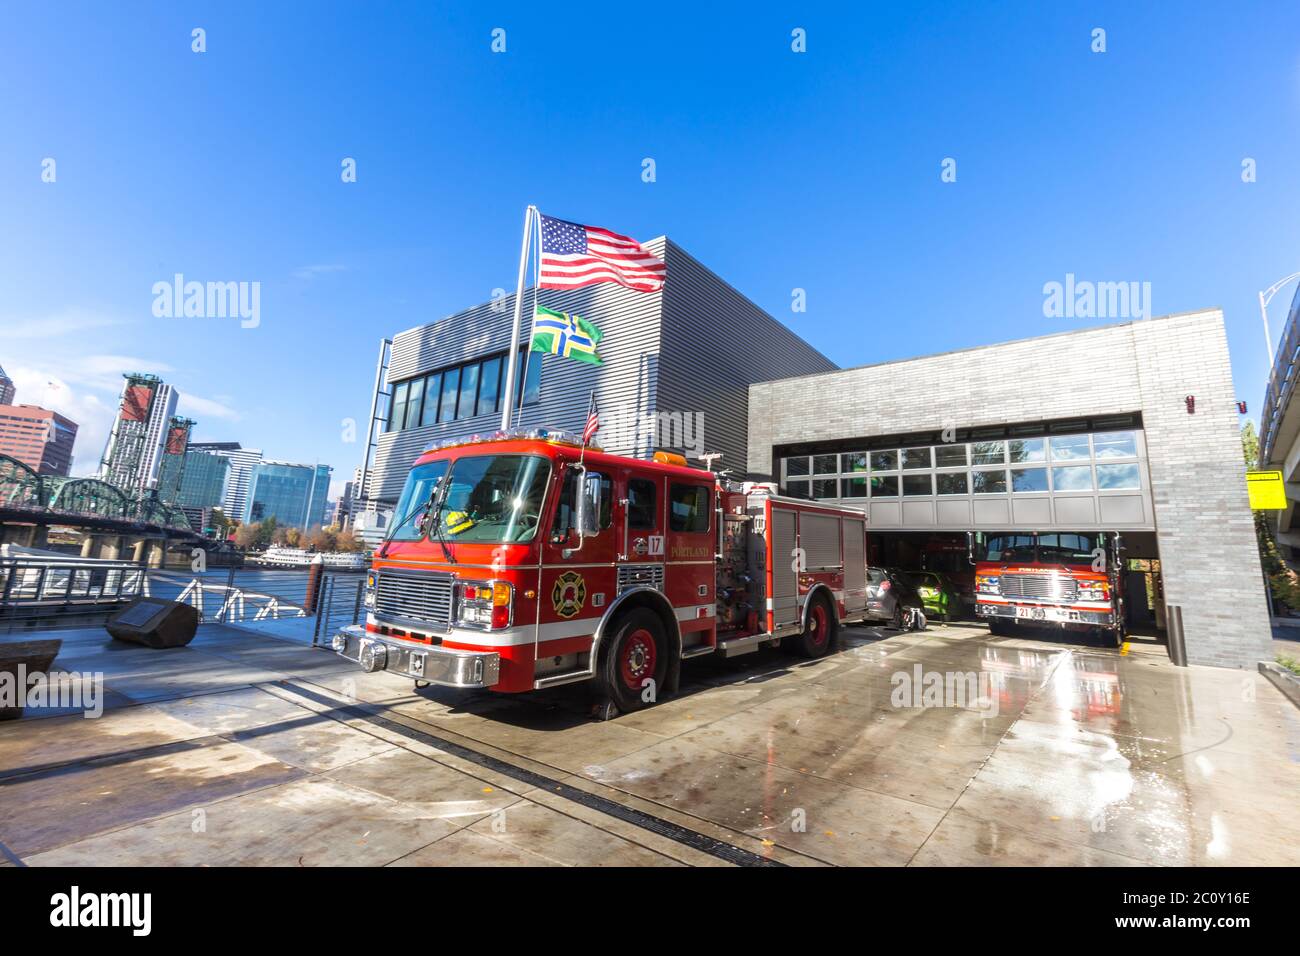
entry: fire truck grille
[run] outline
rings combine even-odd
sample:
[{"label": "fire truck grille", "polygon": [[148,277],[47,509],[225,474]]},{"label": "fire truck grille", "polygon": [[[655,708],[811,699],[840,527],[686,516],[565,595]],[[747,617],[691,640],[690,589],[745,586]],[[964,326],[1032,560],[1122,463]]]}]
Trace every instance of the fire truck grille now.
[{"label": "fire truck grille", "polygon": [[377,617],[387,617],[420,622],[443,628],[449,627],[451,619],[453,578],[449,574],[381,570],[375,596],[374,610]]},{"label": "fire truck grille", "polygon": [[1064,602],[1074,602],[1077,598],[1077,582],[1071,578],[1048,574],[1002,574],[1000,584],[1002,596]]},{"label": "fire truck grille", "polygon": [[618,568],[617,586],[619,594],[635,585],[647,586],[662,591],[664,586],[664,567],[660,564],[625,564]]}]

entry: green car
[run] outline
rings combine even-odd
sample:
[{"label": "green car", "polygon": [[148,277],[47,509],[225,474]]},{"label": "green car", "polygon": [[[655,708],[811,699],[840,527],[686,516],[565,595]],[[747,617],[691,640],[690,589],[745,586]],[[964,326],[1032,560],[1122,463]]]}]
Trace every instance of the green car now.
[{"label": "green car", "polygon": [[959,591],[950,579],[940,572],[928,571],[907,572],[921,597],[926,614],[940,617],[945,623],[960,612],[961,607]]}]

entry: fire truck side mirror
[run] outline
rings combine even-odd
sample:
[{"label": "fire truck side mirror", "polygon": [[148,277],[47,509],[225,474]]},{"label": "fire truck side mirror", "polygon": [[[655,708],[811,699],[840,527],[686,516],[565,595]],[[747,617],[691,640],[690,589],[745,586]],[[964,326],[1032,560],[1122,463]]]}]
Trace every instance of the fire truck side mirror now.
[{"label": "fire truck side mirror", "polygon": [[602,486],[599,474],[588,473],[584,467],[577,471],[575,513],[574,521],[580,545],[582,540],[599,532],[599,518],[602,508]]},{"label": "fire truck side mirror", "polygon": [[966,532],[968,556],[968,562],[973,565],[976,564],[974,553],[975,549],[975,537],[973,532]]}]

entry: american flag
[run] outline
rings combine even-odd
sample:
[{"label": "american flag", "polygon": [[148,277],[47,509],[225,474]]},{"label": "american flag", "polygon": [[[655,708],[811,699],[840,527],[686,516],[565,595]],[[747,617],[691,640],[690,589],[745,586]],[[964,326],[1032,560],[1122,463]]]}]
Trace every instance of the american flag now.
[{"label": "american flag", "polygon": [[665,263],[642,248],[635,240],[598,227],[582,225],[541,215],[542,254],[540,268],[540,287],[547,289],[572,289],[603,282],[613,282],[637,291],[656,292],[663,287],[665,276]]},{"label": "american flag", "polygon": [[583,446],[587,445],[598,431],[599,425],[598,411],[595,396],[594,389],[591,393],[587,420],[582,435],[582,442]]}]

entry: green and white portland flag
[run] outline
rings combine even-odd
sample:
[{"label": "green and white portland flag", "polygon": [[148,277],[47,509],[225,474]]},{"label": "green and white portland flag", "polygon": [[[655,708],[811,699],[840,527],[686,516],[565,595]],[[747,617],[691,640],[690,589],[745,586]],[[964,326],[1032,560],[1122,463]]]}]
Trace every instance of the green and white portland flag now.
[{"label": "green and white portland flag", "polygon": [[578,316],[549,309],[538,305],[535,312],[530,351],[557,355],[596,365],[604,364],[597,351],[597,346],[604,335],[593,323]]}]

